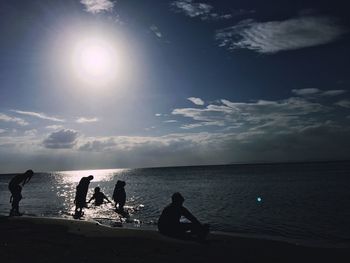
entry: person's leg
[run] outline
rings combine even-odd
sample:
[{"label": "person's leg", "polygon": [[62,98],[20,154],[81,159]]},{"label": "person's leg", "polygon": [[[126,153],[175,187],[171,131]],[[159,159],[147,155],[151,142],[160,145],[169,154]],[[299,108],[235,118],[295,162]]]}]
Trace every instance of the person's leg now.
[{"label": "person's leg", "polygon": [[192,223],[180,223],[180,227],[179,227],[183,233],[190,231],[192,232],[194,228],[194,224]]},{"label": "person's leg", "polygon": [[19,214],[19,202],[18,198],[14,198],[12,205],[12,209],[14,214]]},{"label": "person's leg", "polygon": [[124,208],[125,202],[120,202],[119,205],[119,209],[120,211],[124,211]]},{"label": "person's leg", "polygon": [[22,198],[21,191],[22,191],[22,187],[18,185],[18,186],[15,187],[12,192],[13,199],[12,204],[12,211],[15,215],[19,215],[19,203]]},{"label": "person's leg", "polygon": [[204,240],[206,237],[209,232],[209,225],[207,224],[201,225],[190,223],[180,223],[180,227],[182,232],[182,235],[190,235],[197,238]]},{"label": "person's leg", "polygon": [[15,215],[16,209],[16,204],[14,199],[12,196],[11,208],[10,212],[10,216],[11,216]]},{"label": "person's leg", "polygon": [[178,223],[180,224],[175,224],[177,225],[163,227],[159,229],[162,234],[172,237],[177,238],[183,239],[187,239],[191,238],[190,236],[190,232],[189,232],[192,228],[192,223]]},{"label": "person's leg", "polygon": [[19,203],[22,198],[23,197],[19,194],[15,194],[17,195],[13,196],[12,206],[11,213],[13,215],[18,215],[20,214],[19,209]]}]

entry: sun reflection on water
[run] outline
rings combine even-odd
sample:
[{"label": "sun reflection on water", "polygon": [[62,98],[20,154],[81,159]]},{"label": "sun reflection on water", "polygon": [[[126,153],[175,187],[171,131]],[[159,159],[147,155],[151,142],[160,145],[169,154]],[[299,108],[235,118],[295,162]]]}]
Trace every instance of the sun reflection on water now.
[{"label": "sun reflection on water", "polygon": [[78,170],[68,171],[54,172],[58,175],[60,175],[65,184],[66,183],[78,183],[82,177],[87,177],[85,176],[93,175],[94,177],[93,181],[95,182],[106,181],[110,181],[114,176],[127,170],[129,169],[105,169],[103,170]]},{"label": "sun reflection on water", "polygon": [[[67,218],[71,218],[74,213],[75,207],[74,200],[77,186],[82,177],[93,175],[94,179],[91,181],[87,197],[87,202],[93,194],[93,189],[97,186],[101,187],[101,191],[105,193],[111,202],[112,200],[112,192],[118,176],[130,169],[105,169],[103,170],[84,170],[62,171],[52,172],[51,174],[54,178],[56,182],[51,188],[55,192],[60,204],[60,216]],[[135,213],[144,207],[142,204],[137,203],[133,196],[132,196],[127,199],[127,204],[125,207],[126,214],[122,215],[116,212],[113,203],[105,203],[100,206],[96,206],[92,203],[88,204],[88,207],[84,209],[84,215],[82,219],[89,220],[93,220],[111,226],[120,226],[125,223],[131,224],[135,227],[140,227],[141,221],[134,218]]]}]

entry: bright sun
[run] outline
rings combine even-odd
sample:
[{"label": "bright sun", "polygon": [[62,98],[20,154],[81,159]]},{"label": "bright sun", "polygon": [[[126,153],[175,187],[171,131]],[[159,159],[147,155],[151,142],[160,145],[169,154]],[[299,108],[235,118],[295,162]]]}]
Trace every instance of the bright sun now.
[{"label": "bright sun", "polygon": [[77,42],[74,48],[72,58],[72,62],[74,69],[75,74],[79,79],[83,81],[87,84],[100,86],[111,83],[115,78],[118,71],[118,57],[116,53],[115,47],[105,39],[96,38],[90,37]]}]

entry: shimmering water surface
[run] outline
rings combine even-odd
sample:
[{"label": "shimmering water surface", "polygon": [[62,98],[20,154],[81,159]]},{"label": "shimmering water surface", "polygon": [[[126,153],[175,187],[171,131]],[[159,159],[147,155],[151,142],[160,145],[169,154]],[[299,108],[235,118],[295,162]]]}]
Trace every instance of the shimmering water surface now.
[{"label": "shimmering water surface", "polygon": [[[89,209],[85,209],[84,219],[93,220],[112,226],[121,225],[145,228],[156,228],[156,223],[163,207],[169,203],[172,193],[178,191],[182,193],[186,200],[184,204],[201,221],[210,224],[213,230],[287,239],[318,244],[350,244],[350,163],[346,162],[328,163],[279,164],[209,166],[164,168],[64,171],[35,174],[30,183],[23,188],[23,199],[20,204],[20,210],[27,215],[72,218],[76,185],[83,176],[94,175],[94,179],[91,183],[87,199],[92,196],[94,187],[98,186],[111,199],[116,180],[126,180],[127,203],[128,217],[123,217],[115,212],[112,204],[105,204],[97,208],[91,204]],[[13,175],[0,175],[0,215],[8,215],[10,210],[8,184]]]}]

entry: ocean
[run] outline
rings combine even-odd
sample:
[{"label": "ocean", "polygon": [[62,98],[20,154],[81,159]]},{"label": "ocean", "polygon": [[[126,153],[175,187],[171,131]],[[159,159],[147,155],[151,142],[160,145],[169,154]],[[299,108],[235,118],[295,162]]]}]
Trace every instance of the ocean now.
[{"label": "ocean", "polygon": [[[162,210],[171,200],[171,195],[175,192],[180,192],[185,198],[185,205],[201,222],[210,224],[211,230],[247,236],[290,241],[307,245],[324,246],[341,246],[350,244],[350,162],[325,162],[321,163],[247,164],[228,165],[129,169],[87,170],[73,171],[60,171],[41,173],[36,173],[22,191],[23,198],[20,204],[20,211],[29,216],[37,216],[71,218],[74,211],[75,188],[81,177],[93,174],[95,179],[91,182],[87,200],[92,196],[94,187],[99,186],[111,201],[114,187],[117,180],[124,180],[126,184],[127,201],[125,206],[130,216],[124,217],[115,212],[112,204],[105,204],[96,208],[92,203],[89,209],[85,209],[84,219],[97,221],[101,224],[136,228],[155,229],[157,220]],[[14,175],[0,175],[0,215],[7,216],[10,210],[8,183]]]}]

